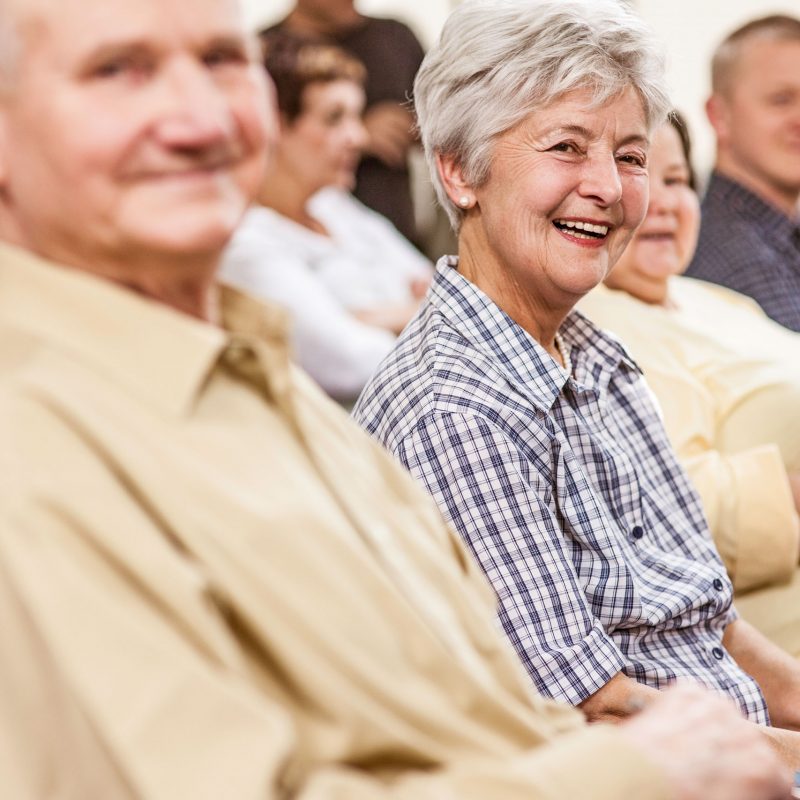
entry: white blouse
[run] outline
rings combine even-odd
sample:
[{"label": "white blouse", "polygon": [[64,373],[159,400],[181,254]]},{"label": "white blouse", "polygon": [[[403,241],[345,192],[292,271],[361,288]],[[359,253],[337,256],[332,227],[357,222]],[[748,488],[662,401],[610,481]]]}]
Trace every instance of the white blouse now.
[{"label": "white blouse", "polygon": [[411,281],[431,278],[432,266],[385,218],[365,207],[348,193],[328,187],[315,195],[309,203],[309,212],[326,227],[331,236],[321,235],[264,206],[251,207],[225,253],[220,278],[254,295],[284,305],[293,316],[293,345],[296,359],[329,394],[340,400],[353,400],[384,356],[391,350],[395,337],[388,330],[360,322],[351,312],[412,302]]}]

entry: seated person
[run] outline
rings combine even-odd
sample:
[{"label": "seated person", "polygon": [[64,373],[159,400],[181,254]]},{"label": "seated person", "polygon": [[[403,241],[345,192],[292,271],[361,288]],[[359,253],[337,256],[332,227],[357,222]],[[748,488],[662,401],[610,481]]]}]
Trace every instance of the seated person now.
[{"label": "seated person", "polygon": [[309,43],[277,32],[264,40],[265,64],[276,84],[280,117],[280,134],[275,156],[255,205],[251,208],[226,253],[222,269],[223,279],[260,297],[276,301],[291,310],[295,358],[329,394],[342,401],[352,401],[416,309],[430,281],[431,264],[384,219],[349,195],[365,134],[361,119],[364,103],[363,66],[334,46]]},{"label": "seated person", "polygon": [[417,241],[409,161],[409,155],[416,142],[414,131],[414,117],[408,103],[416,73],[424,55],[422,46],[408,26],[395,19],[361,14],[354,0],[295,0],[294,6],[285,19],[261,34],[268,37],[278,30],[335,44],[359,60],[367,70],[365,86],[366,98],[364,121],[368,136],[357,172],[355,195],[361,202],[388,218],[408,240]]},{"label": "seated person", "polygon": [[[727,289],[681,275],[692,256],[697,239],[700,214],[689,157],[688,131],[682,119],[675,113],[655,134],[650,154],[650,197],[646,219],[606,280],[577,305],[593,322],[617,335],[641,367],[660,404],[669,437],[702,498],[709,525],[737,592],[788,581],[797,573],[798,547],[797,507],[800,494],[800,336],[771,321],[752,300]],[[777,589],[767,610],[764,599],[736,603],[745,617],[795,655],[800,655],[800,580],[790,589]],[[748,617],[753,602],[770,613]]]},{"label": "seated person", "polygon": [[706,104],[707,116],[714,130],[717,148],[716,161],[703,199],[701,226],[697,248],[686,275],[719,284],[753,298],[770,318],[800,333],[800,147],[798,141],[800,98],[800,18],[781,14],[773,14],[749,21],[728,35],[715,51],[711,65],[712,93]]},{"label": "seated person", "polygon": [[761,736],[725,703],[697,689],[677,688],[620,728],[588,727],[574,710],[533,696],[515,658],[495,631],[491,592],[420,490],[288,361],[282,312],[217,284],[215,276],[223,248],[261,182],[272,115],[241,7],[225,0],[9,0],[0,4],[0,83],[0,647],[0,771],[4,800],[123,800],[541,800],[561,798],[664,800],[749,800],[785,800],[791,780]]},{"label": "seated person", "polygon": [[752,721],[791,728],[800,727],[800,664],[740,618],[732,604],[732,586],[710,536],[700,501],[672,448],[641,372],[617,339],[601,331],[572,307],[607,276],[646,214],[648,143],[669,109],[656,45],[648,42],[634,13],[580,15],[573,5],[554,1],[520,8],[490,37],[478,11],[458,12],[422,65],[414,87],[421,137],[441,199],[458,231],[458,255],[442,258],[425,301],[359,399],[353,415],[424,484],[480,562],[499,596],[501,623],[540,692],[582,707],[590,719],[620,718],[678,678],[690,679],[729,696]]}]

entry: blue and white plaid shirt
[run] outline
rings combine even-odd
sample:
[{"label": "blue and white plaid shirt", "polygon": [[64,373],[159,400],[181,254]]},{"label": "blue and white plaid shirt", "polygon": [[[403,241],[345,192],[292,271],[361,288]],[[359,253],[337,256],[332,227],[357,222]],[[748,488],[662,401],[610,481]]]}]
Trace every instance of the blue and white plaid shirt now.
[{"label": "blue and white plaid shirt", "polygon": [[541,693],[577,705],[619,672],[653,687],[664,687],[680,675],[729,694],[750,719],[767,722],[765,701],[756,683],[739,668],[720,643],[726,625],[736,618],[730,583],[709,534],[698,497],[674,455],[641,373],[615,338],[598,330],[578,312],[571,313],[560,330],[574,365],[569,380],[551,356],[487,296],[458,273],[456,258],[441,259],[426,302],[364,391],[354,411],[355,419],[383,444],[428,488],[444,513],[470,547],[499,595],[501,623]]},{"label": "blue and white plaid shirt", "polygon": [[701,228],[697,249],[686,275],[722,285],[754,298],[771,319],[795,331],[800,331],[800,219],[792,219],[740,184],[714,171],[702,203]]}]

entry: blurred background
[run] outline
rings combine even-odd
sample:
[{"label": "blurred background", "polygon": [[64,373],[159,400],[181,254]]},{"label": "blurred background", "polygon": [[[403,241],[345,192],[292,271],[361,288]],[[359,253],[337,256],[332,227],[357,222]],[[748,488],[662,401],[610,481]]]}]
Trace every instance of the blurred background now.
[{"label": "blurred background", "polygon": [[[714,159],[713,140],[705,118],[703,106],[709,90],[709,63],[711,53],[719,41],[731,30],[751,18],[781,12],[800,16],[800,0],[784,0],[780,3],[766,0],[630,0],[664,41],[668,62],[668,75],[675,105],[688,117],[696,147],[695,162],[702,178],[710,168]],[[432,43],[449,11],[458,4],[458,0],[361,0],[356,7],[366,15],[395,17],[411,27],[425,47]],[[281,19],[293,4],[293,0],[244,0],[252,26],[260,27]]]}]

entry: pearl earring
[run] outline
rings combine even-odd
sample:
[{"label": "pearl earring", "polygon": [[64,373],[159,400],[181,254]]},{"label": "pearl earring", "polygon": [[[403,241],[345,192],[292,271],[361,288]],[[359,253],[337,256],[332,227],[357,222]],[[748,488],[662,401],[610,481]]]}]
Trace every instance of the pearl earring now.
[{"label": "pearl earring", "polygon": [[469,197],[465,195],[460,197],[459,201],[459,205],[463,208],[465,208],[465,209],[469,207],[471,202]]}]

